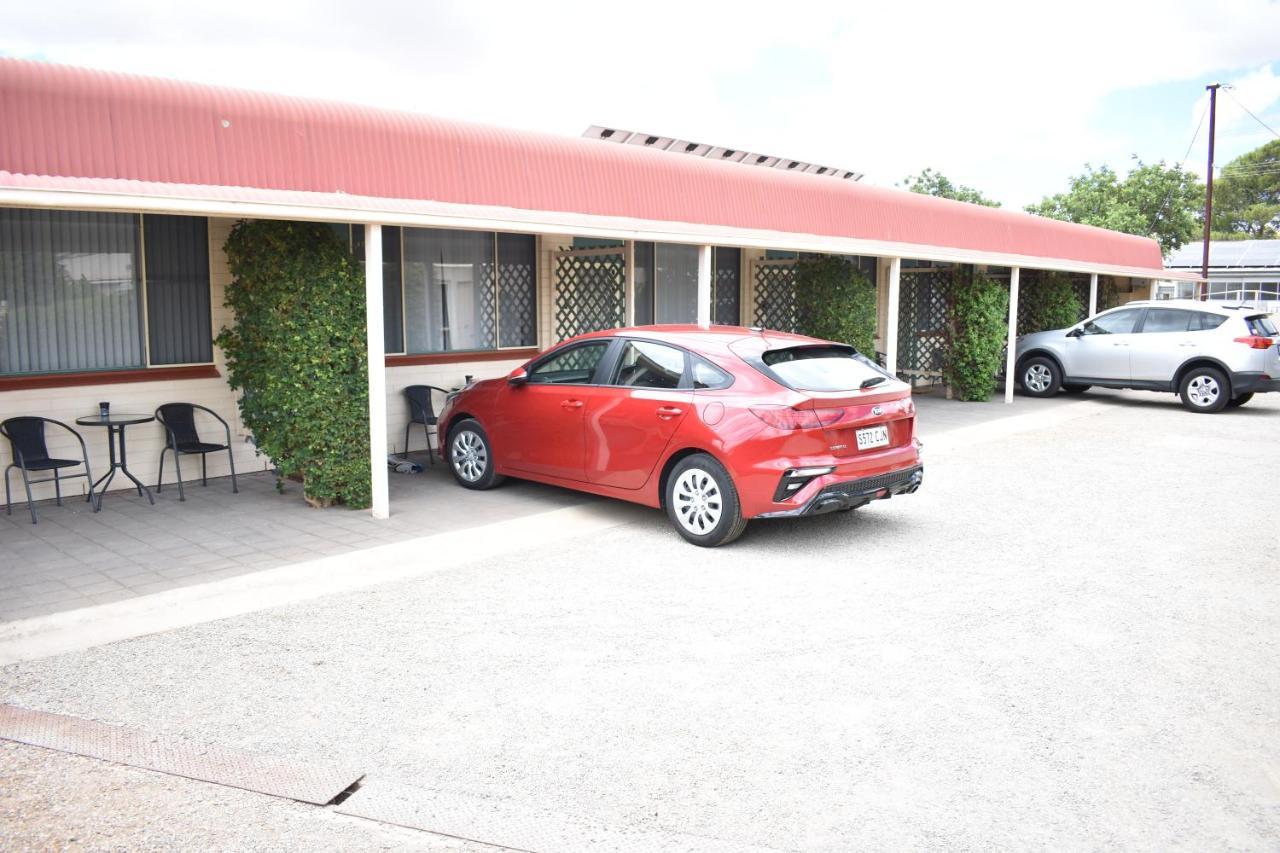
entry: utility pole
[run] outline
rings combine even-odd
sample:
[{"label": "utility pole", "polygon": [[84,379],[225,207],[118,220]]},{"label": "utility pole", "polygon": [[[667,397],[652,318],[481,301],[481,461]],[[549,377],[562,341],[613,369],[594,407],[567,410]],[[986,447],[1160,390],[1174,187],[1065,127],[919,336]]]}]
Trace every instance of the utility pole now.
[{"label": "utility pole", "polygon": [[1207,172],[1203,238],[1202,271],[1202,281],[1196,286],[1202,298],[1207,296],[1207,283],[1210,258],[1210,249],[1213,185],[1216,106],[1216,96],[1221,84],[1216,83],[1205,86],[1210,95],[1209,118],[1208,167]]}]

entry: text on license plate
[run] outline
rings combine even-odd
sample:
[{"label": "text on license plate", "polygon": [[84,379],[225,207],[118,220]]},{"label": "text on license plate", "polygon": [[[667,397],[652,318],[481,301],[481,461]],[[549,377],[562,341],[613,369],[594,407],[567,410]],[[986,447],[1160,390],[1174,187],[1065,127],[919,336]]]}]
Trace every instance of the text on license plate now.
[{"label": "text on license plate", "polygon": [[856,445],[858,450],[865,450],[889,445],[889,434],[887,425],[880,425],[862,429],[856,430]]}]

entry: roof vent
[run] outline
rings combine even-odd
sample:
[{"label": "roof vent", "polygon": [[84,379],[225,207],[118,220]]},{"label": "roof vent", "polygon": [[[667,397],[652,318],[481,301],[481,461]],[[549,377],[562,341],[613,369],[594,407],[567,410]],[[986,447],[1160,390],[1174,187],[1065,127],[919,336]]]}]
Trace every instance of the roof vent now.
[{"label": "roof vent", "polygon": [[669,137],[645,134],[636,131],[592,125],[582,135],[587,138],[623,144],[641,145],[657,149],[733,163],[788,170],[829,177],[857,181],[863,177],[862,173],[782,158],[773,155],[753,153],[745,150],[711,145]]}]

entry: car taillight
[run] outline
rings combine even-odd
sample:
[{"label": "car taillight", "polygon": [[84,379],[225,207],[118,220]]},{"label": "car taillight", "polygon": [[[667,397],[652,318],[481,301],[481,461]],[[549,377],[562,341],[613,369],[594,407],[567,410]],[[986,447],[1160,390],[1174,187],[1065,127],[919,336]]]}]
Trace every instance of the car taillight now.
[{"label": "car taillight", "polygon": [[750,406],[750,411],[758,418],[776,429],[787,430],[812,429],[832,425],[843,417],[845,409],[837,408],[799,409],[783,406]]},{"label": "car taillight", "polygon": [[1274,343],[1273,338],[1255,335],[1238,337],[1233,340],[1236,342],[1246,344],[1252,349],[1263,350],[1269,349]]}]

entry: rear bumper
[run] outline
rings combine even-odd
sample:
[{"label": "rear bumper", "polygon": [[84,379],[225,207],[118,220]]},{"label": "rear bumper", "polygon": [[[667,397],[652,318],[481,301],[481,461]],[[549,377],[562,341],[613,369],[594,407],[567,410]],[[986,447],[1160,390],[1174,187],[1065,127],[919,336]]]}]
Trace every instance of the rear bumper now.
[{"label": "rear bumper", "polygon": [[1280,379],[1273,378],[1262,372],[1233,372],[1230,378],[1232,393],[1237,396],[1241,394],[1250,393],[1280,392]]},{"label": "rear bumper", "polygon": [[923,481],[923,464],[875,476],[833,483],[824,487],[802,506],[792,509],[763,513],[759,518],[774,518],[818,515],[858,507],[877,499],[886,499],[896,495],[911,494],[918,490]]}]

